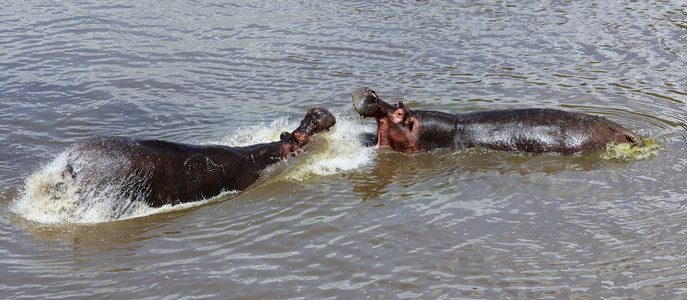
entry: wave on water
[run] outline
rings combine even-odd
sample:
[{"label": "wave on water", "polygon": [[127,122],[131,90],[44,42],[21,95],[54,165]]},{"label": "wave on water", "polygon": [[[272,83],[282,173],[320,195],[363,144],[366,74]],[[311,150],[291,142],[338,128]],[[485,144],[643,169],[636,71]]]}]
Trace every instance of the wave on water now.
[{"label": "wave on water", "polygon": [[[217,199],[222,199],[228,194],[237,192],[226,192],[212,198],[189,203],[151,207],[141,200],[141,193],[123,192],[137,179],[117,175],[122,163],[115,159],[87,163],[105,164],[101,169],[108,173],[106,183],[88,191],[78,188],[84,183],[64,175],[69,161],[69,150],[65,150],[38,171],[28,177],[22,190],[11,206],[12,211],[25,219],[41,223],[96,223],[134,218],[159,213],[183,209],[204,204]],[[372,161],[375,149],[363,145],[356,137],[360,132],[361,126],[354,119],[337,116],[337,124],[328,132],[320,134],[314,138],[306,153],[301,155],[304,159],[295,159],[297,163],[275,178],[258,181],[262,184],[282,180],[299,181],[317,176],[324,176],[355,169]],[[269,142],[278,140],[282,131],[290,131],[299,124],[291,121],[286,116],[275,119],[272,123],[240,127],[220,142],[208,143],[236,147]]]}]

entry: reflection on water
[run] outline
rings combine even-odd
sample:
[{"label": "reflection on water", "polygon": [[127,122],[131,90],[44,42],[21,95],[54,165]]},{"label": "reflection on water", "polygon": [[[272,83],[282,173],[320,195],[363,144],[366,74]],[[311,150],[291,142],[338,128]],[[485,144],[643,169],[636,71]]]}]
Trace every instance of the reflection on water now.
[{"label": "reflection on water", "polygon": [[515,174],[523,176],[534,174],[556,175],[565,171],[592,171],[600,169],[619,170],[632,167],[634,163],[660,154],[662,149],[652,138],[643,139],[645,147],[639,148],[627,143],[615,145],[609,144],[606,149],[591,154],[566,156],[555,154],[536,154],[503,152],[474,148],[457,151],[439,150],[433,152],[410,155],[400,154],[388,149],[381,149],[377,155],[374,166],[361,174],[352,174],[350,178],[356,183],[353,190],[362,196],[363,200],[376,198],[388,191],[387,185],[397,185],[404,187],[412,186],[413,190],[422,191],[426,189],[443,189],[460,182],[460,178],[470,178],[476,176],[486,176],[485,180],[496,174],[504,175]]},{"label": "reflection on water", "polygon": [[[0,282],[2,298],[93,298],[97,297],[244,298],[477,298],[481,299],[680,298],[685,294],[687,214],[685,187],[687,160],[685,107],[687,87],[684,77],[687,6],[677,1],[599,2],[587,1],[473,2],[399,2],[335,1],[198,3],[179,1],[161,4],[148,1],[78,2],[10,1],[0,3],[0,148],[0,259],[0,267],[6,274]],[[316,105],[336,112],[337,126],[315,139],[309,152],[274,166],[251,189],[186,208],[144,213],[136,218],[87,224],[34,222],[13,210],[30,175],[39,173],[71,144],[99,134],[171,140],[184,143],[241,145],[275,139],[284,128],[294,128],[293,119]],[[603,116],[636,132],[655,145],[627,158],[623,146],[594,154],[570,156],[512,154],[475,149],[406,155],[369,148],[375,121],[359,118],[350,105],[350,93],[363,85],[385,92],[387,102],[402,101],[413,109],[461,112],[530,107],[557,108]]]}]

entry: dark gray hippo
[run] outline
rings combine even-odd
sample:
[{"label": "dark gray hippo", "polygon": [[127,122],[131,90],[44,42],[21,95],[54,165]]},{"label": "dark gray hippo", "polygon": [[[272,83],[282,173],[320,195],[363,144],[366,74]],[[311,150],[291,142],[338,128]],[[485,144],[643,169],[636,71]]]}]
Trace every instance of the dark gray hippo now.
[{"label": "dark gray hippo", "polygon": [[67,166],[63,173],[63,177],[76,181],[82,194],[88,194],[88,190],[99,189],[116,188],[115,193],[125,198],[147,202],[151,207],[195,201],[216,196],[223,191],[244,190],[258,179],[262,171],[268,166],[304,150],[313,134],[327,130],[335,124],[335,117],[324,108],[314,108],[309,110],[299,127],[291,133],[285,132],[281,134],[280,141],[253,145],[245,147],[231,147],[216,145],[190,145],[157,140],[141,140],[119,137],[93,138],[77,144],[68,149]]},{"label": "dark gray hippo", "polygon": [[477,147],[503,151],[517,151],[535,153],[545,153],[549,152],[567,154],[590,152],[604,148],[608,143],[618,143],[633,142],[638,148],[643,146],[642,140],[634,133],[609,120],[587,114],[568,112],[552,109],[516,109],[454,114],[432,111],[413,111],[405,107],[401,101],[392,105],[380,99],[374,91],[368,88],[361,88],[353,93],[353,104],[356,111],[363,117],[374,117],[377,123],[377,148],[390,147],[397,152],[412,153],[420,151],[429,151],[439,148],[459,149]]}]

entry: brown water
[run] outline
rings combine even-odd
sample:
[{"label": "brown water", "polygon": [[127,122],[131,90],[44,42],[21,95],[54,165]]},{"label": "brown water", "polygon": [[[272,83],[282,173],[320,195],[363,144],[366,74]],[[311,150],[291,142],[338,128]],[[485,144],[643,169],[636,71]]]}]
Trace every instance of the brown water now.
[{"label": "brown water", "polygon": [[[0,4],[0,272],[0,295],[3,299],[24,298],[371,298],[593,298],[687,298],[687,117],[687,4],[682,1],[530,1],[526,4],[497,1],[487,4],[471,1],[326,1],[240,2],[66,1],[58,2],[9,0]],[[326,106],[339,118],[332,131],[317,138],[307,154],[274,166],[249,190],[224,195],[195,205],[155,210],[143,208],[123,220],[111,220],[91,207],[75,215],[69,196],[51,200],[46,185],[62,151],[72,143],[97,135],[117,135],[163,139],[187,143],[241,145],[276,139],[280,130],[293,129],[309,107]],[[616,149],[582,156],[524,155],[475,150],[434,152],[409,156],[370,148],[366,141],[374,130],[373,120],[359,118],[351,107],[350,92],[362,86],[371,86],[387,101],[403,100],[411,108],[453,112],[530,107],[558,108],[604,116],[657,143],[645,152],[626,155]]]}]

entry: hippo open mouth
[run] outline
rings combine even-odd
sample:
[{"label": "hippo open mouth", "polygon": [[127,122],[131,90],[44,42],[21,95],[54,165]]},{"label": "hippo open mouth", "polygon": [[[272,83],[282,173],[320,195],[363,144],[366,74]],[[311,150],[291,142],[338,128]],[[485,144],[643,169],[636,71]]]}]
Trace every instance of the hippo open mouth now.
[{"label": "hippo open mouth", "polygon": [[389,145],[388,140],[388,125],[389,127],[388,113],[394,109],[394,107],[379,98],[374,91],[369,88],[364,87],[355,91],[352,95],[354,109],[363,117],[374,117],[377,123],[377,143],[375,147],[378,149]]}]

